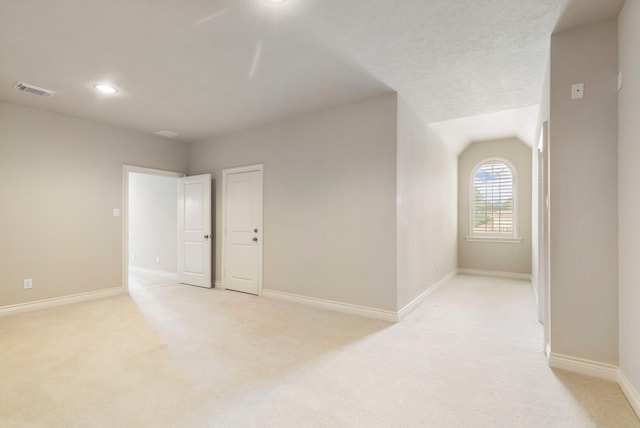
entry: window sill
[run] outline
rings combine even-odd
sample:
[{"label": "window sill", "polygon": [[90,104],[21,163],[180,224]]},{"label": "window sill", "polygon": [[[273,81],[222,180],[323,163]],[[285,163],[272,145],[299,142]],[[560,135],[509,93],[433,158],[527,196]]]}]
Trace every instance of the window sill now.
[{"label": "window sill", "polygon": [[523,238],[496,237],[484,237],[472,236],[468,236],[464,238],[468,242],[476,242],[497,243],[501,243],[518,244],[523,242]]}]

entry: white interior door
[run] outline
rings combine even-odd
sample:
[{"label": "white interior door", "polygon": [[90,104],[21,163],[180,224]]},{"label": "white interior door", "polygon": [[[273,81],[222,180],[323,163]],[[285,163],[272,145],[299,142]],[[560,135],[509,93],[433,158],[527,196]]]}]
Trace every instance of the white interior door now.
[{"label": "white interior door", "polygon": [[199,175],[179,178],[178,183],[178,282],[208,288],[212,288],[211,270],[211,244],[212,240],[211,229],[211,174]]},{"label": "white interior door", "polygon": [[262,165],[251,167],[228,169],[223,172],[224,212],[223,288],[259,295],[262,287],[262,212],[263,172]]}]

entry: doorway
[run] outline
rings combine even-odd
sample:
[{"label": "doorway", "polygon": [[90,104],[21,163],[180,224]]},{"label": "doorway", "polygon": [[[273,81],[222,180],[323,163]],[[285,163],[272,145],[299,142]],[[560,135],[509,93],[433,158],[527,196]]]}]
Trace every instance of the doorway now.
[{"label": "doorway", "polygon": [[123,205],[124,226],[123,253],[123,280],[124,290],[127,294],[133,288],[147,287],[161,283],[176,282],[177,274],[177,180],[185,174],[177,172],[125,165],[124,169],[123,192],[124,196]]}]

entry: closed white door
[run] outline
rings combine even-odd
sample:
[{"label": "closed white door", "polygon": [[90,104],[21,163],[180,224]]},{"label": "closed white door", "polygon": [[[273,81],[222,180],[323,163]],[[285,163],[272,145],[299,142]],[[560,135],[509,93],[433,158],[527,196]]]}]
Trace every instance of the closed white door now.
[{"label": "closed white door", "polygon": [[236,168],[223,171],[223,189],[224,219],[223,286],[227,289],[259,295],[261,291],[262,283],[262,206],[263,174],[262,165],[251,167]]},{"label": "closed white door", "polygon": [[179,178],[178,183],[178,282],[208,288],[212,288],[211,269],[211,244],[212,240],[211,229],[211,174],[199,175]]}]

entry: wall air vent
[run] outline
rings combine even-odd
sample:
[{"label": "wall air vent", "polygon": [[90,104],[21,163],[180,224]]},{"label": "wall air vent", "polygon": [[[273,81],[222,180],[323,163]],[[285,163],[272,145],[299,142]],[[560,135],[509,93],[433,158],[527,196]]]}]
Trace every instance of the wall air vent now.
[{"label": "wall air vent", "polygon": [[52,90],[51,90],[23,82],[18,81],[15,87],[19,90],[25,92],[40,96],[49,97],[53,96],[57,92]]}]

